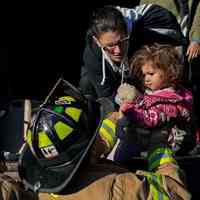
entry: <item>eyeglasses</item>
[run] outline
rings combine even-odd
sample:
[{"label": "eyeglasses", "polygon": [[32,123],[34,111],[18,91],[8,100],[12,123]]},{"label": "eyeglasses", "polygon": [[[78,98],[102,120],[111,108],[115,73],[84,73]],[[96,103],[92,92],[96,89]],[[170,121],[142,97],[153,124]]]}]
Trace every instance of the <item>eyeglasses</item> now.
[{"label": "eyeglasses", "polygon": [[115,43],[110,44],[105,46],[103,46],[103,50],[106,51],[110,52],[108,53],[113,53],[116,47],[122,47],[126,45],[127,45],[127,43],[129,40],[129,36],[128,36],[124,38]]}]

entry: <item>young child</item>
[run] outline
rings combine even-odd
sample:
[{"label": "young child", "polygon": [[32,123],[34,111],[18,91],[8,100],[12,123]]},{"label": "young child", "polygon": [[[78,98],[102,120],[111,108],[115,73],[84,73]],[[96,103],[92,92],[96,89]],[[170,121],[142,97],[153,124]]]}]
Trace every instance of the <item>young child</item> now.
[{"label": "young child", "polygon": [[[187,130],[191,122],[192,102],[192,93],[181,86],[181,81],[183,66],[179,63],[181,63],[179,54],[176,49],[169,45],[161,45],[155,44],[151,46],[145,46],[137,52],[132,59],[130,65],[131,75],[138,78],[141,83],[144,90],[144,94],[136,95],[132,94],[133,100],[130,97],[126,98],[126,94],[130,94],[130,92],[124,92],[128,89],[131,92],[129,84],[118,89],[118,95],[117,100],[121,99],[120,104],[120,110],[118,113],[114,113],[108,118],[112,121],[118,121],[118,130],[111,134],[100,128],[100,135],[109,147],[108,149],[112,148],[118,138],[122,139],[121,140],[115,152],[114,160],[122,162],[127,160],[134,156],[139,155],[144,151],[148,152],[151,147],[157,145],[167,145],[175,152],[179,151],[186,141],[190,136]],[[145,128],[145,130],[140,128]]]}]

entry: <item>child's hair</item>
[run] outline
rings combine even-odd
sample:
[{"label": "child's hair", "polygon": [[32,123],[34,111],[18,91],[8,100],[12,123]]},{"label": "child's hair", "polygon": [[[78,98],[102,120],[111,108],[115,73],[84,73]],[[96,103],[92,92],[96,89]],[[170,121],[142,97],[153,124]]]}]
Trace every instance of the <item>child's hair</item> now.
[{"label": "child's hair", "polygon": [[139,80],[141,87],[143,84],[143,77],[141,67],[148,62],[151,61],[153,62],[153,65],[159,69],[163,70],[166,78],[166,86],[169,87],[171,86],[174,87],[181,82],[183,73],[183,66],[181,63],[181,56],[179,51],[174,47],[170,45],[163,45],[155,43],[155,44],[149,46],[147,45],[144,46],[134,54],[130,61],[130,75],[135,78]]}]

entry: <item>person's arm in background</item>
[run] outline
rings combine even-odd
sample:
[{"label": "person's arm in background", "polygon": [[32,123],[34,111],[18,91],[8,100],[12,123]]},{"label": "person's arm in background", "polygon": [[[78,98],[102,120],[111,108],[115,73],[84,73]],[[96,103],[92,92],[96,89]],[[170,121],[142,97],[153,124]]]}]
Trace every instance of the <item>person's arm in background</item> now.
[{"label": "person's arm in background", "polygon": [[189,46],[188,46],[186,55],[188,56],[188,60],[190,60],[194,58],[195,58],[200,55],[200,3],[198,3],[198,6],[197,6],[194,18],[192,24],[189,34],[190,41]]},{"label": "person's arm in background", "polygon": [[[143,29],[143,30],[148,31],[148,35],[147,33],[144,38],[145,42],[149,43],[149,41],[154,42],[163,43],[171,43],[175,45],[176,46],[183,45],[187,42],[181,31],[181,28],[177,21],[176,16],[172,14],[169,10],[156,4],[145,4],[134,7],[134,9],[117,7],[122,13],[126,20],[128,25],[129,30],[134,30],[134,34],[136,30],[135,31],[136,26]],[[151,33],[153,33],[159,36],[159,38],[150,38],[152,37]],[[141,29],[138,34],[140,34],[142,34]],[[139,39],[142,35],[138,35]],[[136,37],[137,35],[135,35],[133,36]],[[162,22],[165,21],[165,23]]]}]

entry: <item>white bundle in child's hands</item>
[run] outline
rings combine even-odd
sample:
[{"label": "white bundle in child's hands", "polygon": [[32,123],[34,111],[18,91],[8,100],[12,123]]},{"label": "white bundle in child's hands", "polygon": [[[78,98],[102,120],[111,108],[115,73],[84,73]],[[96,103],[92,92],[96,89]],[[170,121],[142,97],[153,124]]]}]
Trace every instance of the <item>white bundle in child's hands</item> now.
[{"label": "white bundle in child's hands", "polygon": [[119,105],[120,105],[124,102],[128,101],[132,101],[137,97],[141,94],[140,93],[136,88],[135,86],[125,83],[124,83],[120,85],[117,91],[117,95],[115,97],[115,102]]}]

